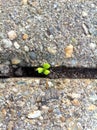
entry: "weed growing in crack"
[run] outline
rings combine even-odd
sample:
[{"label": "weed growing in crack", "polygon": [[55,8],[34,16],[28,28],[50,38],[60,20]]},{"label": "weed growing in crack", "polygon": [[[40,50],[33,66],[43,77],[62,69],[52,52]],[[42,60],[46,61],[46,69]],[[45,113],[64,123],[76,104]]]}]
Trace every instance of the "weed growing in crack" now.
[{"label": "weed growing in crack", "polygon": [[43,74],[46,75],[50,74],[50,70],[49,70],[51,66],[50,65],[49,63],[45,63],[41,66],[43,67],[39,67],[35,70],[38,71],[39,74]]}]

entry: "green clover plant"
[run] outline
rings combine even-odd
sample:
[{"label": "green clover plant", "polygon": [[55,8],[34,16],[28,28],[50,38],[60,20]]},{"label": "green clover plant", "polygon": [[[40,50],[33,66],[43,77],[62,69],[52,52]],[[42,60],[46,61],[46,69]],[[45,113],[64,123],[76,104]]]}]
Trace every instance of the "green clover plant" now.
[{"label": "green clover plant", "polygon": [[41,66],[43,67],[39,67],[35,70],[37,70],[39,74],[43,74],[46,75],[50,74],[50,69],[49,71],[50,67],[50,64],[49,63],[45,63]]}]

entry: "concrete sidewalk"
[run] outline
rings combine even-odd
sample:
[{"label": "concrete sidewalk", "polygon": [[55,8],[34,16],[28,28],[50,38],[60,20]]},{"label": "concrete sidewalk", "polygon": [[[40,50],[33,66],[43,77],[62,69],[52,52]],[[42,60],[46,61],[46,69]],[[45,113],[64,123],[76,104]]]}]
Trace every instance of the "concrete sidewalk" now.
[{"label": "concrete sidewalk", "polygon": [[22,78],[18,79],[16,78],[14,79],[0,79],[0,130],[57,130],[97,130],[97,80],[83,79],[82,80],[78,79],[77,80],[73,79],[60,79],[56,80],[42,79],[32,79],[28,78],[24,79]]},{"label": "concrete sidewalk", "polygon": [[68,0],[70,1],[64,0],[56,1],[50,0],[34,0],[36,1],[28,0],[1,0],[0,4],[2,9],[0,15],[0,62],[6,64],[13,64],[17,65],[18,64],[24,66],[36,66],[46,62],[50,63],[52,66],[56,66],[63,65],[71,67],[71,66],[78,67],[92,67],[90,68],[96,67],[97,63],[97,0]]}]

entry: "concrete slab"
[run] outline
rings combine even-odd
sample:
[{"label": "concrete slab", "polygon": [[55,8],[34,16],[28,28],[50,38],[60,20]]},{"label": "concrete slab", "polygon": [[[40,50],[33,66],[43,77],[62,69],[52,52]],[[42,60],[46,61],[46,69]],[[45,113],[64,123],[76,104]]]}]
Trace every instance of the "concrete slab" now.
[{"label": "concrete slab", "polygon": [[26,130],[24,129],[31,130],[49,130],[47,129],[53,130],[57,129],[58,130],[96,130],[97,128],[97,80],[83,79],[82,80],[78,79],[59,79],[55,80],[43,79],[22,78],[18,79],[19,78],[14,78],[12,79],[0,79],[0,129],[3,130],[10,129],[21,130],[19,129]]},{"label": "concrete slab", "polygon": [[[27,66],[36,66],[46,62],[50,63],[53,66],[58,66],[63,65],[71,67],[87,67],[96,68],[97,62],[97,0],[73,0],[65,1],[67,0],[54,1],[44,0],[40,1],[38,0],[34,1],[28,0],[26,5],[17,0],[13,1],[12,0],[6,1],[8,0],[2,0],[1,2],[2,7],[0,20],[2,27],[0,27],[1,32],[0,45],[0,62],[3,63],[8,64],[12,63],[12,59],[15,58],[20,60],[20,65]],[[13,30],[16,32],[17,37],[13,40],[11,40],[8,36],[9,32]]]}]

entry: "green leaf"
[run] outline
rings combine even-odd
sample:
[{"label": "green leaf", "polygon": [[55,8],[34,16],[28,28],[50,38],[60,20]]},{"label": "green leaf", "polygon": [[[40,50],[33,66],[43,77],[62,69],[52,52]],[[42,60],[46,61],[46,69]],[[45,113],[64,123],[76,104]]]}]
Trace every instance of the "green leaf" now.
[{"label": "green leaf", "polygon": [[38,68],[37,69],[38,73],[42,73],[44,69],[40,67]]},{"label": "green leaf", "polygon": [[49,69],[50,68],[50,64],[48,63],[44,63],[43,66],[44,69]]},{"label": "green leaf", "polygon": [[50,71],[49,70],[45,70],[43,73],[46,75],[50,74]]}]

